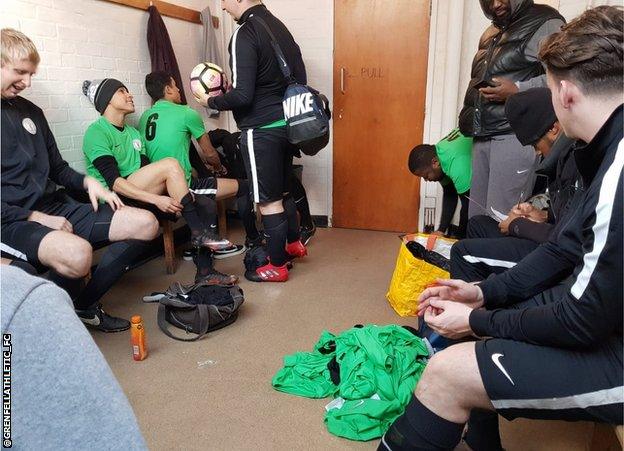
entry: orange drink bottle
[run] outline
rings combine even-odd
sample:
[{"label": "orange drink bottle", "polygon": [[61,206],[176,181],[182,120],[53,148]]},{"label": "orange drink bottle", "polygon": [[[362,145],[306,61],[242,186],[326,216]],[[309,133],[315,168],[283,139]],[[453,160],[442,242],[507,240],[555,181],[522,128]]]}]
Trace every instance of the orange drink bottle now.
[{"label": "orange drink bottle", "polygon": [[131,318],[131,341],[133,353],[133,360],[138,361],[144,360],[147,356],[146,335],[141,316],[137,315]]}]

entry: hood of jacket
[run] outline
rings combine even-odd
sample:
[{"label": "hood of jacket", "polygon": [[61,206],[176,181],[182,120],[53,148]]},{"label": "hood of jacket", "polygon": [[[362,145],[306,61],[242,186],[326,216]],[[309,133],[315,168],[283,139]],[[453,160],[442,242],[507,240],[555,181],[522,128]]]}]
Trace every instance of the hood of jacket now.
[{"label": "hood of jacket", "polygon": [[534,4],[534,0],[509,0],[510,4],[510,14],[502,20],[497,19],[492,10],[491,7],[493,0],[480,0],[480,4],[485,16],[497,27],[500,28],[506,26],[514,21],[525,10]]}]

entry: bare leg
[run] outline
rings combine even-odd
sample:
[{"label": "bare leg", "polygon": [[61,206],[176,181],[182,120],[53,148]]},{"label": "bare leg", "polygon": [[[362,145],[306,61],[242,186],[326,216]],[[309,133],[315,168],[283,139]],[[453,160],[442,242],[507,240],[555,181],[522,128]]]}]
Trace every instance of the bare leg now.
[{"label": "bare leg", "polygon": [[263,216],[282,213],[284,210],[283,204],[281,199],[276,201],[263,203],[258,204],[260,212]]},{"label": "bare leg", "polygon": [[62,276],[73,279],[84,277],[89,273],[92,260],[92,247],[87,241],[77,236],[67,232],[55,230],[49,233],[44,237],[39,246],[38,253],[38,259],[44,265],[51,268]]},{"label": "bare leg", "polygon": [[219,200],[225,199],[233,197],[237,194],[239,186],[237,179],[217,178],[217,190],[216,199]]},{"label": "bare leg", "polygon": [[109,231],[109,240],[115,242],[129,239],[133,239],[146,241],[155,238],[158,233],[158,222],[155,216],[150,212],[146,210],[130,207],[124,207],[114,212]]},{"label": "bare leg", "polygon": [[174,199],[180,201],[189,191],[184,172],[175,158],[166,158],[165,159],[155,162],[141,168],[129,176],[127,180],[139,188],[154,194],[162,194],[166,193]]},{"label": "bare leg", "polygon": [[466,423],[473,407],[489,410],[495,410],[488,397],[480,375],[476,358],[474,342],[454,345],[435,355],[429,362],[417,386],[415,394],[419,401],[437,415],[449,421],[456,423]]}]

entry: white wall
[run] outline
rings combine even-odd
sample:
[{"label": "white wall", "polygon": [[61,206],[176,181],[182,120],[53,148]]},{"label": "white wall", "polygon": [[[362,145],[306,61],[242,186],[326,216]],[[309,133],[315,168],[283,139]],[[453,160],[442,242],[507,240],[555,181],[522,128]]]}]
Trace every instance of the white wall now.
[{"label": "white wall", "polygon": [[[136,113],[129,117],[129,123],[135,126],[142,111],[150,106],[150,100],[144,89],[144,77],[151,69],[146,37],[148,13],[144,11],[106,2],[93,0],[3,0],[0,9],[0,26],[13,27],[26,33],[35,43],[41,55],[41,62],[31,88],[26,91],[24,96],[39,105],[45,112],[63,156],[77,170],[84,171],[84,159],[82,153],[82,136],[88,125],[99,115],[81,92],[82,81],[110,77],[117,78],[124,82],[135,97]],[[183,78],[200,59],[201,52],[200,45],[202,26],[191,23],[164,17],[171,38]],[[185,0],[178,3],[184,6],[200,8],[205,2],[198,0]],[[207,120],[207,126],[218,126],[220,121]],[[192,100],[190,105],[201,109]]]},{"label": "white wall", "polygon": [[[265,0],[264,2],[274,15],[280,19],[289,29],[300,46],[308,75],[308,84],[326,95],[333,106],[333,0]],[[313,215],[326,215],[331,216],[332,204],[332,163],[333,159],[332,142],[315,157],[305,157],[295,163],[304,165],[303,180],[307,193]]]},{"label": "white wall", "polygon": [[[42,59],[32,86],[23,95],[44,109],[63,156],[77,170],[84,171],[84,161],[82,153],[82,136],[88,125],[99,116],[80,90],[83,80],[110,77],[121,79],[134,95],[137,112],[128,118],[130,124],[135,125],[142,111],[150,106],[150,100],[144,89],[144,77],[151,69],[146,37],[148,12],[98,0],[1,0],[0,5],[0,26],[16,28],[26,33],[36,44]],[[332,98],[333,19],[333,2],[329,0],[269,0],[265,3],[289,28],[301,46],[309,76],[309,83]],[[331,146],[313,158],[305,158],[304,182],[307,189],[313,214],[329,215],[331,210],[331,181],[332,155]],[[173,45],[183,81],[195,65],[202,60],[203,26],[163,16]],[[213,15],[220,16],[220,26],[217,32],[220,49],[225,49],[235,24],[229,16],[220,9],[220,0],[171,0],[176,4],[199,10],[210,4]],[[236,130],[229,112],[216,120],[206,118],[204,111],[192,98],[185,82],[186,93],[190,105],[204,114],[207,128],[221,127]],[[225,67],[228,59],[226,50],[222,56]]]}]

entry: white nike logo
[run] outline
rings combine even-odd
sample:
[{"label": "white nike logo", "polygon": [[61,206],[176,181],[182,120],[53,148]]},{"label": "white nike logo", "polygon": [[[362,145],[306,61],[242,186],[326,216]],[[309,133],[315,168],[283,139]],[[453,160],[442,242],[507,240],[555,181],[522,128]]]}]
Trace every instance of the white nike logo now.
[{"label": "white nike logo", "polygon": [[85,318],[81,317],[82,322],[93,326],[99,326],[101,322],[100,323],[100,319],[97,315],[92,318]]},{"label": "white nike logo", "polygon": [[500,358],[504,356],[504,355],[500,353],[496,353],[491,356],[491,358],[494,363],[514,386],[515,384],[504,367],[502,365],[500,362]]},{"label": "white nike logo", "polygon": [[516,174],[521,174],[526,172],[530,169],[526,169],[521,171],[519,170],[515,171],[518,173]]}]

